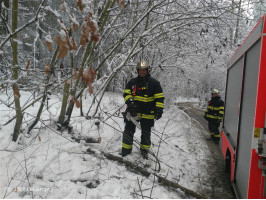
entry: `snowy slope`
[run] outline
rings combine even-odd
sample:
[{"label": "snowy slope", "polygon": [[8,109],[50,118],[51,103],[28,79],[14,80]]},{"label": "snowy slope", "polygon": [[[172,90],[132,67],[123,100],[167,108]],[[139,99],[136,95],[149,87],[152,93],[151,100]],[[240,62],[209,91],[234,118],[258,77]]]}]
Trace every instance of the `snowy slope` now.
[{"label": "snowy slope", "polygon": [[[1,126],[0,133],[1,152],[0,185],[0,198],[7,198],[134,198],[142,198],[142,194],[146,198],[184,198],[188,197],[180,190],[175,190],[161,186],[152,174],[148,178],[129,170],[123,165],[105,158],[102,152],[119,156],[124,125],[121,113],[125,108],[117,111],[119,107],[123,106],[123,97],[119,94],[107,93],[100,106],[100,124],[98,128],[95,124],[99,119],[89,119],[79,116],[79,109],[74,109],[71,122],[75,134],[95,138],[102,137],[102,143],[96,144],[82,142],[78,143],[73,141],[67,131],[62,132],[56,131],[56,120],[60,111],[60,97],[52,95],[49,101],[49,109],[44,111],[41,120],[29,136],[22,134],[18,144],[11,142],[13,129],[15,121],[5,126],[2,125],[15,114],[13,110],[8,108],[1,103],[0,108],[0,122]],[[160,161],[161,169],[159,175],[190,189],[205,195],[206,191],[210,189],[207,183],[209,176],[205,160],[209,159],[210,153],[203,139],[207,137],[207,133],[193,122],[186,114],[174,105],[164,112],[163,118],[155,122],[155,126],[152,130],[152,152]],[[133,153],[125,158],[141,166],[150,165],[147,170],[154,173],[154,168],[159,166],[155,161],[155,157],[151,155],[149,161],[144,161],[139,154],[140,131],[136,131]],[[25,119],[22,127],[24,130],[38,111],[38,103],[27,109],[24,115]],[[93,98],[88,95],[83,101],[83,109],[86,114]],[[29,93],[22,93],[21,97],[22,105],[31,97]],[[96,152],[96,155],[87,153],[88,148]]]}]

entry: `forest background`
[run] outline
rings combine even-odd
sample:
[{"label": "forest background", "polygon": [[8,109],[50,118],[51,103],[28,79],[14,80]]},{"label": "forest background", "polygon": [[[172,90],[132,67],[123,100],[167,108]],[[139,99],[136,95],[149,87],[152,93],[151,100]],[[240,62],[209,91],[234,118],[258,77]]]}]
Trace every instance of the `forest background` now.
[{"label": "forest background", "polygon": [[[44,105],[50,94],[57,94],[62,96],[61,112],[58,120],[60,124],[70,120],[74,104],[79,108],[82,116],[82,93],[88,89],[98,101],[91,101],[95,104],[99,104],[106,91],[123,92],[126,82],[136,74],[135,66],[138,61],[147,60],[152,67],[151,74],[161,82],[166,98],[166,105],[170,105],[178,96],[199,98],[204,105],[211,89],[218,88],[224,96],[227,64],[228,59],[241,43],[265,11],[265,0],[204,0],[198,1],[194,0],[174,1],[168,0],[154,1],[148,0],[140,1],[108,0],[102,1],[88,0],[66,1],[62,0],[58,1],[45,0],[39,1],[15,1],[1,0],[0,43],[0,86],[1,93],[6,92],[9,101],[0,100],[1,106],[14,107],[16,114],[8,123],[16,119],[16,124],[14,128],[13,141],[17,140],[23,121],[23,114],[29,106],[38,101],[42,102],[37,115],[26,131],[29,133],[41,117]],[[21,91],[28,91],[32,92],[32,98],[28,100],[27,105],[22,106],[20,102]],[[96,116],[98,109],[86,115]],[[13,93],[7,93],[10,89]]]}]

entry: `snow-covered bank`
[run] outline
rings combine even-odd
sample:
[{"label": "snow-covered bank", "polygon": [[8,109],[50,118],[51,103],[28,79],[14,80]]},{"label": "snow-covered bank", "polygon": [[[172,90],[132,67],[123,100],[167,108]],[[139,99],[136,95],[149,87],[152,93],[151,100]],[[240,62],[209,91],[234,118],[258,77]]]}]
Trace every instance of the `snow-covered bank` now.
[{"label": "snow-covered bank", "polygon": [[[21,145],[11,142],[14,122],[0,128],[1,157],[1,168],[0,173],[1,187],[0,196],[7,198],[140,198],[144,197],[161,198],[186,198],[183,192],[166,188],[160,185],[153,176],[147,178],[130,171],[124,166],[113,161],[107,160],[104,156],[100,156],[100,152],[106,152],[118,155],[121,148],[122,131],[125,127],[121,113],[124,109],[116,110],[124,104],[121,94],[107,93],[104,98],[100,108],[101,118],[99,130],[95,124],[98,119],[89,120],[84,117],[79,116],[80,110],[75,108],[71,122],[74,132],[86,136],[97,138],[102,137],[102,144],[88,144],[83,142],[79,143],[73,141],[67,131],[61,132],[56,131],[56,120],[60,111],[60,104],[59,97],[52,95],[48,105],[49,109],[44,111],[42,118],[30,136],[22,135]],[[160,175],[189,189],[202,193],[210,189],[207,184],[209,176],[206,161],[209,157],[210,153],[203,139],[207,133],[193,125],[193,121],[182,111],[174,105],[164,112],[162,119],[155,122],[155,126],[152,130],[152,151],[160,161],[161,167]],[[140,131],[135,132],[135,144],[132,155],[128,156],[127,160],[143,165],[143,160],[140,156],[139,149]],[[24,130],[38,110],[38,104],[26,110],[24,115],[25,119],[22,127]],[[10,117],[14,116],[14,112],[1,104],[1,125],[5,123]],[[88,96],[83,101],[84,114],[89,110],[92,97]],[[89,148],[97,152],[99,156],[84,153]],[[155,166],[154,157],[150,155],[150,171]],[[31,95],[25,93],[21,102],[26,102]]]}]

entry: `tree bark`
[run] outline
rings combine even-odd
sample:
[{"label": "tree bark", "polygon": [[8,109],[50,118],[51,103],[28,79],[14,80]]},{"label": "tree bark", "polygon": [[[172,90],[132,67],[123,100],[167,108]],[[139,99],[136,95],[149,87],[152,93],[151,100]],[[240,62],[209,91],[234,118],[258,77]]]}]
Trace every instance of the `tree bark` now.
[{"label": "tree bark", "polygon": [[58,52],[59,48],[57,45],[57,48],[54,53],[53,57],[50,64],[50,71],[48,75],[47,76],[46,81],[46,85],[44,90],[42,99],[41,104],[38,111],[37,115],[34,121],[30,126],[27,132],[29,135],[31,131],[35,126],[38,122],[42,113],[44,105],[45,105],[45,102],[47,98],[47,92],[50,86],[49,81],[50,83],[50,78],[53,73],[56,59]]},{"label": "tree bark", "polygon": [[[17,141],[17,139],[20,133],[20,129],[22,122],[23,115],[22,114],[20,102],[20,97],[18,85],[19,84],[15,83],[13,85],[13,90],[14,98],[16,113],[16,121],[13,134],[13,141]],[[14,34],[11,41],[13,58],[12,68],[12,72],[13,80],[17,81],[18,79],[19,68],[18,67],[18,44],[16,40],[17,40],[17,34]],[[12,33],[13,31],[14,33],[18,26],[18,0],[13,0],[12,3]]]},{"label": "tree bark", "polygon": [[67,80],[64,85],[63,96],[62,104],[61,108],[60,117],[59,115],[59,120],[58,122],[62,125],[64,122],[66,112],[67,102],[69,94],[70,83]]}]

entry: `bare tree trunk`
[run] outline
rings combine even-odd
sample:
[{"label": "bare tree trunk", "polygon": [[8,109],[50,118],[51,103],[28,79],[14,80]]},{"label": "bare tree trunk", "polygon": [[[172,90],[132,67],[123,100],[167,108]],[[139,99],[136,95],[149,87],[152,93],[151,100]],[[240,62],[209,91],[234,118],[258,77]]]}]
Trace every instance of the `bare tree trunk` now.
[{"label": "bare tree trunk", "polygon": [[52,59],[50,65],[50,71],[48,75],[47,76],[45,87],[43,94],[43,95],[40,107],[39,108],[37,115],[34,121],[30,126],[27,133],[29,134],[30,132],[38,122],[42,113],[44,105],[45,105],[45,102],[47,98],[47,92],[50,86],[49,81],[50,83],[50,78],[53,73],[56,59],[58,52],[59,47],[57,47],[56,51],[55,51]]},{"label": "bare tree trunk", "polygon": [[63,96],[62,104],[61,108],[60,117],[59,115],[59,120],[58,122],[62,125],[64,122],[66,112],[67,102],[69,94],[69,90],[70,84],[67,80],[64,85]]},{"label": "bare tree trunk", "polygon": [[238,6],[237,19],[235,32],[234,39],[234,44],[238,43],[237,42],[237,40],[239,36],[239,26],[241,11],[241,6],[242,0],[239,0]]},{"label": "bare tree trunk", "polygon": [[63,93],[63,97],[62,101],[61,110],[58,122],[62,125],[63,125],[65,118],[67,105],[67,101],[69,96],[69,92],[70,84],[72,88],[72,81],[73,77],[72,76],[74,67],[73,58],[73,53],[71,53],[70,57],[71,73],[71,82],[67,81],[65,83]]},{"label": "bare tree trunk", "polygon": [[[20,103],[20,96],[19,92],[18,85],[19,84],[15,83],[13,85],[13,90],[14,98],[16,113],[16,123],[14,128],[13,137],[13,141],[17,141],[17,139],[20,133],[20,129],[22,122],[23,115],[22,114]],[[11,42],[12,44],[12,51],[13,57],[12,72],[13,80],[18,80],[18,75],[19,71],[18,64],[18,45],[16,40],[17,38],[17,34],[15,34],[12,38]],[[12,33],[13,31],[14,33],[18,26],[18,0],[13,0],[12,5]]]}]

